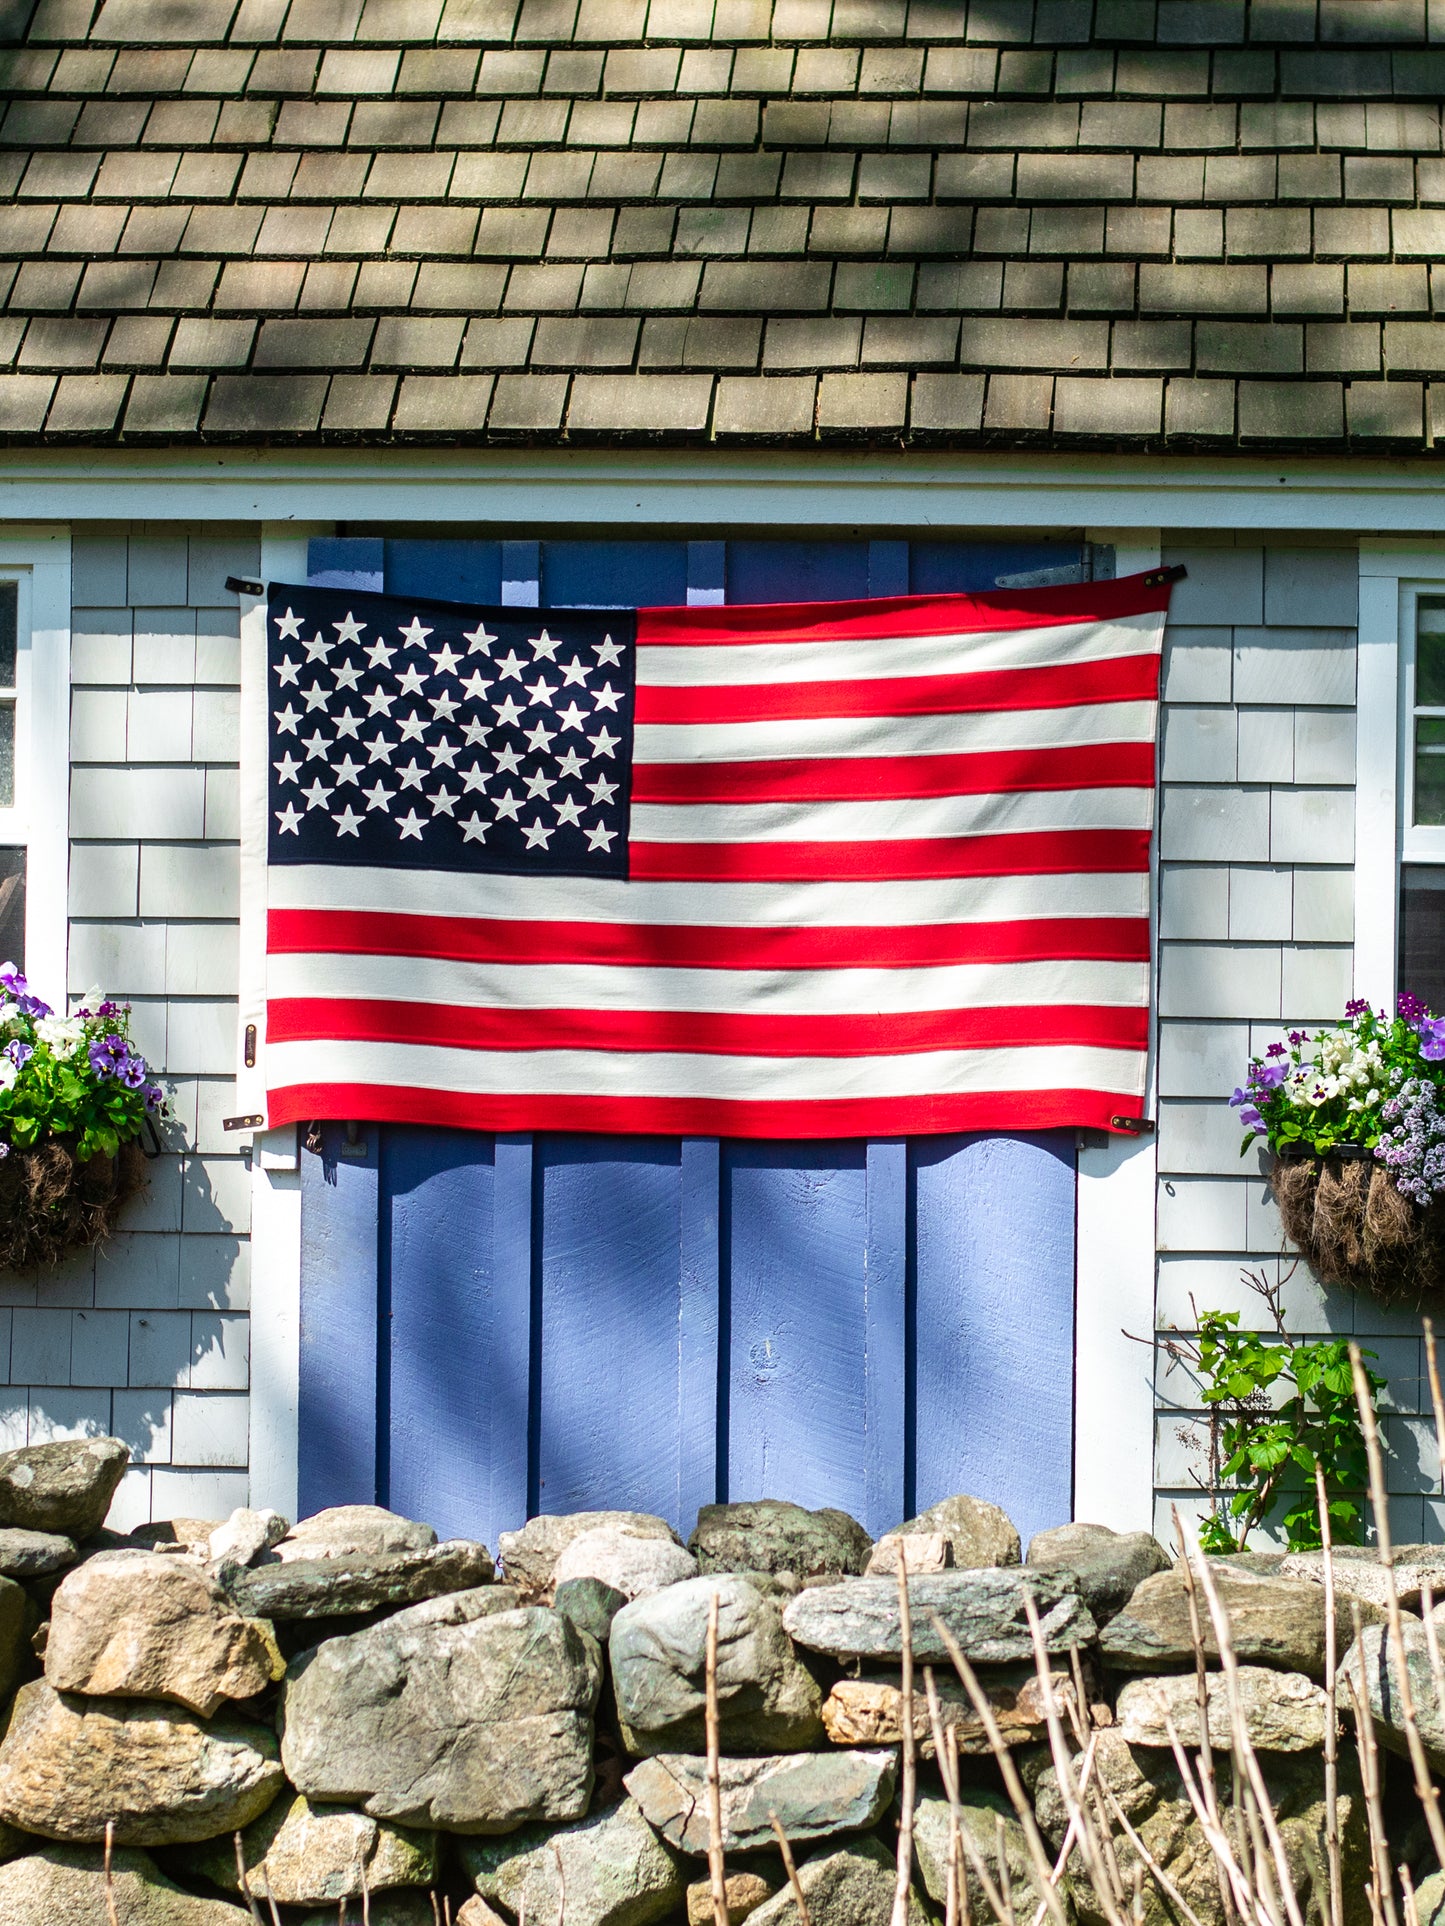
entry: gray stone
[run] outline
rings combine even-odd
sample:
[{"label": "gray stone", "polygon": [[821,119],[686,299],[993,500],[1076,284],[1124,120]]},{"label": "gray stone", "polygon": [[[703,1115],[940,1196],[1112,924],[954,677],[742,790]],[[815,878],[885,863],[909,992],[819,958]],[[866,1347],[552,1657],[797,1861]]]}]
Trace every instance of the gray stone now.
[{"label": "gray stone", "polygon": [[[738,1926],[779,1891],[782,1877],[768,1878],[752,1870],[725,1874],[724,1894],[729,1926]],[[688,1926],[711,1926],[714,1916],[710,1878],[695,1881],[687,1886],[686,1907]]]},{"label": "gray stone", "polygon": [[1103,1526],[1072,1524],[1034,1535],[1028,1548],[1027,1569],[1067,1572],[1101,1626],[1118,1613],[1145,1578],[1170,1569],[1171,1559],[1153,1535],[1146,1532],[1116,1533]]},{"label": "gray stone", "polygon": [[612,1624],[618,1612],[628,1601],[622,1592],[596,1578],[578,1578],[556,1586],[553,1602],[555,1609],[570,1620],[579,1631],[587,1632],[603,1646],[607,1644]]},{"label": "gray stone", "polygon": [[[1325,1617],[1322,1588],[1309,1582],[1255,1574],[1238,1566],[1216,1563],[1210,1568],[1222,1608],[1228,1616],[1235,1653],[1240,1663],[1264,1665],[1318,1679],[1323,1675]],[[1194,1654],[1187,1597],[1182,1576],[1176,1569],[1144,1579],[1126,1606],[1102,1631],[1101,1647],[1105,1663],[1121,1670],[1153,1672],[1193,1666]],[[1198,1590],[1198,1609],[1207,1655],[1217,1663],[1218,1652],[1202,1587]],[[1336,1614],[1338,1649],[1343,1650],[1351,1634],[1343,1603]]]},{"label": "gray stone", "polygon": [[462,1599],[435,1599],[346,1638],[331,1639],[293,1663],[282,1692],[282,1754],[291,1783],[313,1800],[357,1805],[377,1818],[465,1833],[504,1832],[527,1820],[574,1821],[586,1812],[592,1788],[592,1714],[602,1680],[597,1644],[554,1611],[538,1607],[489,1612],[484,1591]]},{"label": "gray stone", "polygon": [[[812,1926],[890,1926],[896,1882],[895,1856],[876,1838],[861,1838],[808,1859],[799,1866],[798,1875]],[[802,1926],[801,1916],[791,1886],[787,1885],[749,1917],[756,1926]],[[915,1891],[909,1891],[908,1926],[929,1926],[929,1915]]]},{"label": "gray stone", "polygon": [[[835,1682],[821,1710],[824,1727],[832,1743],[859,1746],[895,1745],[901,1743],[903,1696],[897,1676],[888,1678],[843,1678]],[[1004,1742],[1010,1747],[1033,1743],[1046,1735],[1046,1718],[1041,1687],[1033,1664],[989,1668],[977,1676]],[[945,1672],[934,1680],[940,1723],[960,1752],[979,1755],[991,1751],[988,1735],[961,1681]],[[931,1758],[935,1751],[927,1694],[920,1686],[914,1691],[913,1720],[915,1742],[921,1755]],[[1060,1715],[1067,1721],[1067,1707],[1076,1694],[1072,1674],[1066,1669],[1051,1669],[1050,1677]]]},{"label": "gray stone", "polygon": [[[1389,1579],[1373,1549],[1337,1548],[1332,1555],[1334,1588],[1338,1598],[1359,1601],[1386,1613],[1391,1581],[1400,1606],[1409,1613],[1423,1610],[1423,1592],[1428,1586],[1433,1604],[1445,1599],[1445,1550],[1439,1547],[1406,1545],[1394,1549]],[[1281,1575],[1324,1585],[1324,1554],[1318,1551],[1286,1555],[1281,1567]]]},{"label": "gray stone", "polygon": [[99,1553],[68,1573],[54,1593],[45,1656],[46,1679],[58,1691],[96,1696],[170,1700],[208,1717],[225,1701],[251,1698],[282,1677],[285,1667],[268,1622],[239,1615],[213,1577],[189,1557],[134,1550]]},{"label": "gray stone", "polygon": [[386,1558],[405,1553],[424,1551],[438,1544],[434,1529],[375,1505],[351,1505],[328,1508],[296,1523],[275,1542],[274,1555],[278,1561],[309,1561],[324,1558]]},{"label": "gray stone", "polygon": [[[1318,1751],[1323,1747],[1326,1700],[1323,1690],[1304,1675],[1251,1665],[1237,1667],[1239,1704],[1249,1739],[1257,1750],[1291,1752]],[[1116,1718],[1119,1729],[1130,1745],[1170,1747],[1169,1723],[1185,1746],[1197,1748],[1200,1743],[1196,1676],[1192,1672],[1131,1679],[1118,1692]],[[1228,1750],[1232,1744],[1229,1695],[1224,1675],[1212,1672],[1207,1678],[1209,1742],[1214,1749]]]},{"label": "gray stone", "polygon": [[625,1797],[620,1803],[560,1829],[529,1826],[500,1840],[461,1844],[458,1854],[465,1872],[485,1901],[512,1919],[553,1921],[565,1916],[569,1926],[649,1926],[677,1908],[684,1898],[685,1882],[677,1857],[656,1835],[631,1797]]},{"label": "gray stone", "polygon": [[[743,1759],[723,1758],[720,1764],[723,1846],[732,1853],[767,1848],[775,1843],[769,1815],[775,1813],[791,1843],[870,1827],[881,1817],[893,1796],[897,1760],[891,1751],[838,1751]],[[705,1855],[708,1845],[706,1760],[700,1756],[675,1754],[647,1758],[631,1770],[624,1782],[651,1826],[678,1850]]]},{"label": "gray stone", "polygon": [[720,1744],[729,1751],[773,1752],[805,1749],[821,1740],[821,1689],[810,1671],[798,1658],[785,1631],[781,1606],[741,1575],[722,1574],[681,1583],[624,1607],[612,1622],[609,1650],[620,1724],[627,1749],[638,1754],[700,1750],[704,1745],[705,1653],[711,1599],[718,1599],[718,1692]]},{"label": "gray stone", "polygon": [[[107,1926],[108,1914],[103,1852],[52,1844],[0,1867],[0,1919],[8,1926]],[[112,1854],[112,1894],[118,1926],[248,1926],[249,1913],[219,1899],[197,1897],[174,1885],[143,1852],[121,1849]]]},{"label": "gray stone", "polygon": [[[1400,1700],[1398,1668],[1393,1656],[1387,1626],[1364,1626],[1359,1642],[1352,1644],[1342,1661],[1335,1700],[1342,1713],[1353,1711],[1349,1682],[1352,1677],[1369,1710],[1377,1738],[1390,1749],[1402,1754],[1407,1750]],[[1401,1627],[1417,1728],[1427,1756],[1437,1771],[1445,1771],[1445,1707],[1441,1704],[1432,1675],[1427,1631],[1421,1622],[1407,1619]]]},{"label": "gray stone", "polygon": [[529,1520],[521,1530],[499,1535],[499,1557],[506,1583],[517,1587],[526,1603],[551,1600],[556,1562],[572,1540],[603,1526],[622,1526],[639,1535],[662,1538],[680,1546],[677,1535],[666,1521],[653,1515],[624,1511],[600,1511],[558,1515],[543,1514]]},{"label": "gray stone", "polygon": [[603,1526],[577,1536],[563,1549],[554,1568],[554,1588],[582,1578],[598,1579],[633,1600],[698,1576],[697,1561],[673,1541],[620,1526]]},{"label": "gray stone", "polygon": [[[1024,1605],[1025,1596],[1033,1596],[1046,1649],[1051,1652],[1090,1642],[1097,1632],[1091,1613],[1065,1579],[1048,1572],[1029,1574],[1018,1570],[974,1569],[913,1578],[907,1582],[914,1658],[925,1663],[948,1664],[948,1648],[932,1622],[939,1618],[972,1662],[998,1665],[1032,1658],[1033,1645]],[[897,1583],[883,1578],[863,1578],[802,1591],[784,1610],[784,1625],[796,1642],[837,1657],[876,1660],[901,1656],[902,1644]]]},{"label": "gray stone", "polygon": [[[435,1915],[429,1894],[409,1889],[398,1889],[376,1895],[369,1903],[369,1926],[434,1926]],[[338,1913],[336,1907],[291,1915],[291,1926],[338,1926]],[[353,1910],[347,1917],[347,1926],[359,1918],[359,1911]]]},{"label": "gray stone", "polygon": [[1415,1892],[1416,1914],[1420,1926],[1445,1926],[1445,1871],[1437,1871],[1421,1881]]},{"label": "gray stone", "polygon": [[[1012,1805],[1003,1796],[979,1787],[965,1786],[960,1793],[960,1827],[969,1837],[997,1889],[1002,1865],[1006,1869],[1018,1920],[1029,1920],[1039,1905],[1040,1893],[1025,1834]],[[925,1796],[916,1803],[914,1825],[914,1848],[918,1872],[927,1894],[942,1908],[947,1900],[950,1812],[947,1799]],[[961,1850],[961,1871],[966,1887],[969,1910],[974,1920],[991,1918],[987,1896],[966,1850]]]},{"label": "gray stone", "polygon": [[48,1576],[60,1571],[75,1562],[78,1555],[76,1544],[66,1536],[17,1528],[0,1529],[0,1576],[18,1580]]},{"label": "gray stone", "polygon": [[873,1542],[862,1526],[847,1513],[830,1507],[812,1511],[783,1500],[762,1500],[703,1506],[689,1544],[702,1572],[790,1572],[800,1577],[857,1575],[863,1571]]},{"label": "gray stone", "polygon": [[107,1821],[113,1821],[118,1844],[145,1846],[187,1843],[241,1830],[268,1808],[282,1788],[282,1771],[274,1737],[266,1728],[222,1717],[207,1723],[178,1708],[134,1701],[59,1696],[44,1680],[20,1688],[0,1750],[0,1819],[27,1831],[65,1842],[103,1842]]},{"label": "gray stone", "polygon": [[101,1527],[129,1459],[128,1447],[116,1438],[91,1438],[25,1447],[0,1455],[0,1525],[84,1539]]},{"label": "gray stone", "polygon": [[289,1529],[288,1521],[272,1509],[255,1510],[248,1508],[237,1508],[225,1523],[210,1534],[207,1543],[208,1556],[212,1562],[248,1566],[285,1537]]},{"label": "gray stone", "polygon": [[8,1700],[32,1659],[26,1635],[29,1620],[27,1595],[21,1585],[11,1578],[0,1578],[0,1708]]},{"label": "gray stone", "polygon": [[1017,1565],[1020,1561],[1020,1535],[1004,1511],[992,1504],[961,1493],[942,1500],[897,1528],[899,1534],[929,1536],[941,1532],[947,1541],[951,1566],[958,1570]]},{"label": "gray stone", "polygon": [[901,1567],[911,1574],[935,1573],[953,1569],[952,1544],[947,1534],[941,1531],[932,1533],[893,1531],[884,1535],[874,1546],[866,1567],[866,1574],[872,1576],[896,1576]]},{"label": "gray stone", "polygon": [[493,1576],[493,1564],[484,1545],[459,1540],[419,1549],[377,1553],[340,1553],[312,1559],[293,1558],[249,1568],[229,1566],[222,1569],[223,1584],[239,1610],[249,1615],[282,1621],[345,1616],[405,1605],[450,1593],[467,1591],[487,1583]]},{"label": "gray stone", "polygon": [[[304,1796],[281,1797],[241,1834],[248,1884],[254,1896],[285,1906],[330,1904],[397,1887],[428,1887],[435,1882],[438,1870],[437,1835],[389,1826],[367,1815],[334,1807],[312,1808]],[[233,1837],[226,1837],[175,1850],[174,1863],[189,1877],[203,1879],[231,1893],[240,1891]]]}]

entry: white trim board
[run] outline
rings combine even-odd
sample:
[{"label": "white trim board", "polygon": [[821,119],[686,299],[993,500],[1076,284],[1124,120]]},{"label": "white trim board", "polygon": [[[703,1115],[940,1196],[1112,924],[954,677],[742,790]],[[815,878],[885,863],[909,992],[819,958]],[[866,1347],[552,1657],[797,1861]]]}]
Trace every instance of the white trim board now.
[{"label": "white trim board", "polygon": [[17,673],[16,809],[4,811],[0,839],[26,845],[26,971],[39,992],[59,1008],[67,1008],[71,594],[71,540],[69,528],[0,527],[0,570],[22,582]]}]

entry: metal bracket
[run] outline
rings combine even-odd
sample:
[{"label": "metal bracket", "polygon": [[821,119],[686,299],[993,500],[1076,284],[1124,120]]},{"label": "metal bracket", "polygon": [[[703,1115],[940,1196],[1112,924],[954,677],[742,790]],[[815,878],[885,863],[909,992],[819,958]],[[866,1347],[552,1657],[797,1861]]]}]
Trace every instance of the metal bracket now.
[{"label": "metal bracket", "polygon": [[1117,1132],[1133,1135],[1145,1135],[1154,1133],[1156,1126],[1154,1119],[1121,1115],[1113,1115],[1110,1119],[1111,1128]]},{"label": "metal bracket", "polygon": [[262,596],[265,592],[265,587],[262,582],[248,578],[228,576],[225,582],[225,587],[229,592]]},{"label": "metal bracket", "polygon": [[224,1132],[259,1129],[265,1124],[264,1114],[247,1114],[222,1119],[222,1127]]},{"label": "metal bracket", "polygon": [[1143,586],[1154,587],[1166,585],[1186,578],[1188,573],[1187,568],[1181,563],[1152,570],[1142,576]]}]

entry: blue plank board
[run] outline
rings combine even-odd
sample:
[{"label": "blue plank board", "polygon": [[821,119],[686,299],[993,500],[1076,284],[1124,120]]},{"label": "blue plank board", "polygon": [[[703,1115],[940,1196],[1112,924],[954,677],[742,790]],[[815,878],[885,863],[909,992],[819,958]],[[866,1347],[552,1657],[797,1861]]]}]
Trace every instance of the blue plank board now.
[{"label": "blue plank board", "polygon": [[954,1492],[968,1492],[1004,1506],[1024,1537],[1072,1517],[1074,1150],[1070,1134],[922,1139],[912,1147],[917,1286],[916,1501],[920,1509]]},{"label": "blue plank board", "polygon": [[498,1134],[494,1140],[495,1181],[492,1228],[492,1312],[486,1368],[485,1514],[493,1530],[514,1529],[538,1509],[535,1473],[537,1400],[534,1349],[537,1327],[534,1304],[536,1265],[534,1230],[534,1143],[530,1135]]},{"label": "blue plank board", "polygon": [[687,544],[683,541],[546,541],[542,548],[542,606],[636,607],[684,604],[687,598]]},{"label": "blue plank board", "polygon": [[347,1134],[341,1123],[322,1126],[322,1153],[301,1152],[301,1268],[303,1283],[300,1311],[298,1406],[298,1501],[303,1515],[338,1504],[376,1502],[378,1486],[378,1132],[375,1126],[359,1135],[364,1157],[340,1155]]},{"label": "blue plank board", "polygon": [[730,604],[866,598],[870,594],[868,541],[789,540],[732,540],[727,545],[727,599]]},{"label": "blue plank board", "polygon": [[865,1259],[863,1498],[860,1520],[876,1538],[907,1516],[907,1382],[909,1199],[907,1142],[896,1139],[869,1142],[866,1152],[867,1237]]},{"label": "blue plank board", "polygon": [[495,604],[501,601],[502,544],[497,541],[457,539],[406,539],[385,541],[385,587],[388,594],[413,595],[441,600]]},{"label": "blue plank board", "polygon": [[685,1537],[691,1533],[699,1508],[720,1498],[719,1430],[721,1287],[720,1246],[720,1145],[716,1138],[686,1138],[680,1143],[678,1492],[676,1526]]},{"label": "blue plank board", "polygon": [[980,592],[996,588],[1002,578],[1039,571],[1080,566],[1084,552],[1080,543],[1003,543],[971,544],[939,541],[911,543],[910,582],[912,593]]}]

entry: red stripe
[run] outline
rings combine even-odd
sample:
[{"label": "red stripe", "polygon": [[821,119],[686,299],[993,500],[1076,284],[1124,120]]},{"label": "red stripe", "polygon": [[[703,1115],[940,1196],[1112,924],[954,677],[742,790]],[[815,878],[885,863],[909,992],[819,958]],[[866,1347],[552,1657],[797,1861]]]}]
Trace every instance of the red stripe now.
[{"label": "red stripe", "polygon": [[1143,1050],[1147,1041],[1147,1012],[1142,1008],[1087,1005],[1038,1006],[837,1015],[776,1015],[706,1011],[478,1008],[429,1003],[339,998],[275,998],[267,1008],[267,1041],[357,1040],[491,1051],[575,1050],[739,1056],[842,1058],[1049,1044]]},{"label": "red stripe", "polygon": [[1044,960],[1149,960],[1148,918],[1076,917],[891,927],[747,928],[701,925],[650,925],[465,918],[375,911],[272,909],[268,917],[268,949],[277,954],[318,953],[409,956],[517,965],[573,964],[633,968],[719,968],[757,970],[920,967]]},{"label": "red stripe", "polygon": [[500,1132],[523,1131],[710,1136],[794,1140],[1085,1127],[1109,1130],[1114,1114],[1138,1114],[1139,1098],[1112,1092],[1072,1089],[889,1098],[767,1102],[719,1099],[625,1098],[518,1093],[479,1095],[388,1085],[314,1083],[282,1087],[269,1094],[268,1119],[272,1127],[320,1118],[412,1123]]},{"label": "red stripe", "polygon": [[1115,787],[1153,788],[1155,777],[1155,747],[1150,742],[1053,747],[955,754],[809,758],[703,763],[636,763],[633,770],[632,799],[639,803],[744,803],[913,799],[936,796]]},{"label": "red stripe", "polygon": [[631,880],[706,882],[737,881],[763,882],[871,881],[1078,873],[1145,873],[1149,865],[1149,832],[1144,830],[1078,830],[849,842],[632,843],[630,855]]},{"label": "red stripe", "polygon": [[983,595],[936,594],[826,603],[729,605],[716,607],[640,609],[637,613],[637,641],[640,646],[734,643],[784,643],[945,633],[998,632],[1107,620],[1168,608],[1170,588],[1167,583],[1146,587],[1143,574],[1107,582],[1081,583],[1037,589],[999,590]]},{"label": "red stripe", "polygon": [[1038,710],[1157,698],[1161,657],[1155,652],[1098,661],[1018,669],[834,681],[684,686],[638,683],[635,720],[644,724],[716,724],[754,721]]}]

